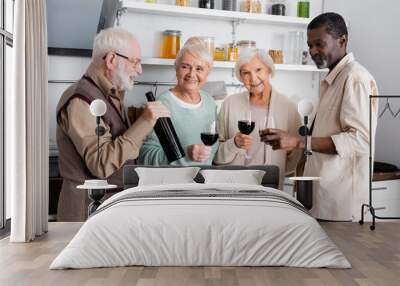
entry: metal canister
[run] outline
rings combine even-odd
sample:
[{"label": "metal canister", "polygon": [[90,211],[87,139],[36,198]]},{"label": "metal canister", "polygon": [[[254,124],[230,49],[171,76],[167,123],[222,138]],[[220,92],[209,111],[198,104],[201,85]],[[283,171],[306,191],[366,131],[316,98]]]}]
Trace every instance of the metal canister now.
[{"label": "metal canister", "polygon": [[237,0],[222,0],[222,10],[232,11],[236,11],[237,9]]},{"label": "metal canister", "polygon": [[199,0],[199,8],[214,9],[214,0]]},{"label": "metal canister", "polygon": [[271,8],[271,14],[274,15],[278,15],[285,16],[285,12],[286,8],[284,4],[280,3],[276,3],[278,4],[273,4]]}]

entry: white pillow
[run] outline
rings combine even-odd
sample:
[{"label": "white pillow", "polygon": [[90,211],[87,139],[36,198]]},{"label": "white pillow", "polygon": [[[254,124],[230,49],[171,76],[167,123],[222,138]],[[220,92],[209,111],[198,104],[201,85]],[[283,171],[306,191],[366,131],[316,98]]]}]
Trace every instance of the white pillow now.
[{"label": "white pillow", "polygon": [[205,183],[233,183],[242,184],[257,185],[261,185],[264,176],[266,172],[261,170],[224,170],[208,169],[200,171],[205,180]]},{"label": "white pillow", "polygon": [[135,170],[139,177],[138,187],[139,186],[157,185],[174,184],[195,183],[193,179],[195,178],[200,169],[199,167],[170,168],[158,168],[136,167]]}]

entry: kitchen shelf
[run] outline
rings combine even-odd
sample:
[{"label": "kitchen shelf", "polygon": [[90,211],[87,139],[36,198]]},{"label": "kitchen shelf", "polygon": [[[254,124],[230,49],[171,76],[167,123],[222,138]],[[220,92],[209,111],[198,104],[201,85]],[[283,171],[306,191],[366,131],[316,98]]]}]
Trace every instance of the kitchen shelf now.
[{"label": "kitchen shelf", "polygon": [[221,10],[215,9],[207,9],[191,7],[186,7],[171,5],[147,3],[143,3],[130,0],[122,1],[122,7],[127,8],[128,11],[133,12],[157,15],[192,18],[199,18],[226,21],[242,21],[246,23],[256,23],[265,24],[297,26],[301,28],[306,28],[310,21],[310,18],[305,18],[286,16],[282,16],[263,14]]},{"label": "kitchen shelf", "polygon": [[[276,64],[275,66],[276,70],[288,71],[292,71],[315,72],[325,72],[329,71],[327,69],[323,69],[321,70],[316,67],[313,65],[298,65],[280,64]],[[142,61],[142,65],[150,65],[169,66],[173,66],[174,64],[174,59],[152,58],[143,58]],[[213,64],[213,68],[223,68],[230,69],[234,68],[235,62],[221,61],[214,61]]]}]

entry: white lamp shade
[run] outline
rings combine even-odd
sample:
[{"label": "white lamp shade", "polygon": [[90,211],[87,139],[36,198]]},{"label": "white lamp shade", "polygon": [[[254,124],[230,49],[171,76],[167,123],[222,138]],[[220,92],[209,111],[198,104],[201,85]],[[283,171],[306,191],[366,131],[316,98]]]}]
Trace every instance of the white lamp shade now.
[{"label": "white lamp shade", "polygon": [[298,111],[302,117],[307,116],[308,116],[312,114],[314,108],[313,104],[310,100],[306,99],[302,99],[298,104]]},{"label": "white lamp shade", "polygon": [[106,104],[103,100],[99,99],[97,99],[93,101],[92,102],[90,105],[90,110],[91,114],[97,117],[99,116],[103,116],[106,112],[107,108]]}]

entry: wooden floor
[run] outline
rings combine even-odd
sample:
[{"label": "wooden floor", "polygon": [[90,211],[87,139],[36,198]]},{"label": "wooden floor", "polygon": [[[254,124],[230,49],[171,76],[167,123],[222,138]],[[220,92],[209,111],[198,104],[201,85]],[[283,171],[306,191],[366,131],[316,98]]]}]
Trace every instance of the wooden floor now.
[{"label": "wooden floor", "polygon": [[169,286],[188,285],[225,285],[229,286],[240,285],[252,286],[271,285],[376,285],[388,286],[393,285],[400,286],[400,222],[379,222],[375,231],[370,231],[367,225],[361,226],[355,223],[322,223],[323,227],[344,253],[352,264],[353,268],[348,270],[332,269],[311,269],[280,267],[135,267],[109,268],[82,270],[48,270],[49,264],[62,249],[77,231],[81,225],[80,223],[50,223],[49,233],[42,238],[28,244],[10,244],[7,238],[0,241],[0,286],[37,285],[67,286],[84,285],[135,285],[139,286],[165,285]]}]

